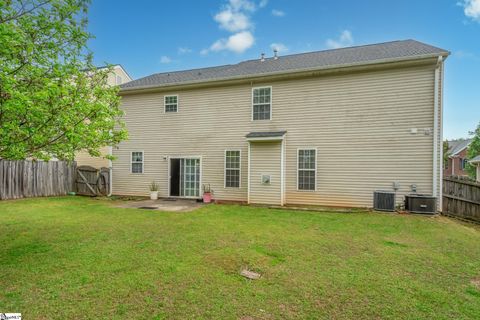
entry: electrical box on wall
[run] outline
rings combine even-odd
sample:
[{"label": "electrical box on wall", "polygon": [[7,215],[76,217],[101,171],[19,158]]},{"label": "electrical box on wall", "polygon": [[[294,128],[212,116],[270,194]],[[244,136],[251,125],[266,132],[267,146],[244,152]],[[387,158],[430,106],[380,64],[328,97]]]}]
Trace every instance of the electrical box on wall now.
[{"label": "electrical box on wall", "polygon": [[265,185],[270,185],[271,183],[271,176],[269,175],[263,175],[262,173],[261,179],[261,183]]}]

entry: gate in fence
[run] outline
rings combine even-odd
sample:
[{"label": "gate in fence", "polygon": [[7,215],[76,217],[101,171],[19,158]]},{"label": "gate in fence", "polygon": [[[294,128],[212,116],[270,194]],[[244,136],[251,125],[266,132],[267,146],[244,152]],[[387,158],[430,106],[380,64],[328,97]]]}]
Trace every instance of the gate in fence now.
[{"label": "gate in fence", "polygon": [[109,176],[110,172],[108,168],[97,169],[93,167],[89,166],[79,166],[77,169],[76,186],[77,194],[89,196],[104,196],[108,195],[110,189],[109,180],[110,182]]}]

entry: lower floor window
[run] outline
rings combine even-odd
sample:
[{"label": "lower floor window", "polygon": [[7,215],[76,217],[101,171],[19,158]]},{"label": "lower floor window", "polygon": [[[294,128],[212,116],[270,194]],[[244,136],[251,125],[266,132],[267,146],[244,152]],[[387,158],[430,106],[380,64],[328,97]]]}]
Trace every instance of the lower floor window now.
[{"label": "lower floor window", "polygon": [[225,187],[229,187],[238,188],[240,187],[240,150],[225,150]]},{"label": "lower floor window", "polygon": [[139,151],[141,152],[132,152],[131,155],[131,173],[143,173],[143,152]]},{"label": "lower floor window", "polygon": [[314,191],[316,188],[316,149],[299,149],[298,151],[297,160],[298,164],[297,170],[297,174],[298,178],[297,185],[298,190],[309,190]]}]

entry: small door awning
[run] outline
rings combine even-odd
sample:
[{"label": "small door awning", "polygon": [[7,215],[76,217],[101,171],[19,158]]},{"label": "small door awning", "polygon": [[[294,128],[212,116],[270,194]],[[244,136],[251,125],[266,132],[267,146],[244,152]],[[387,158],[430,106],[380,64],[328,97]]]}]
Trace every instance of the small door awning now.
[{"label": "small door awning", "polygon": [[284,130],[285,131],[277,131],[257,132],[251,132],[246,135],[247,142],[248,141],[279,141],[283,140],[285,135],[288,132]]}]

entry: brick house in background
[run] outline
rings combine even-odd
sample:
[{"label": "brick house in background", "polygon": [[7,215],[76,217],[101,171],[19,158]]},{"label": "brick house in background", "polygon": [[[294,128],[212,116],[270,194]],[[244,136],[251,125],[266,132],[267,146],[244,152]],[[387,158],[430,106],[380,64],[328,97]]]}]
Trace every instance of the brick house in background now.
[{"label": "brick house in background", "polygon": [[459,139],[455,140],[447,141],[449,146],[448,153],[449,151],[448,161],[444,164],[443,173],[443,177],[454,176],[466,176],[468,175],[465,169],[468,162],[467,157],[467,149],[470,144],[472,140],[470,139]]}]

